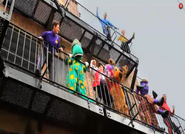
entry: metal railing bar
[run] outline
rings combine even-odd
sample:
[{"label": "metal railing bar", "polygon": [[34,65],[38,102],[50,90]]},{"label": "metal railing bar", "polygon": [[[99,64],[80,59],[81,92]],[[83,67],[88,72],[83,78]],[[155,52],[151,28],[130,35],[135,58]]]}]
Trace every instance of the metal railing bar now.
[{"label": "metal railing bar", "polygon": [[[24,57],[25,44],[26,40],[26,32],[24,38],[23,48],[22,57],[23,57]],[[22,59],[21,64],[22,67],[23,63],[23,58]]]},{"label": "metal railing bar", "polygon": [[[28,58],[30,62],[31,53],[32,45],[31,46],[32,42],[32,37],[31,35],[29,48],[30,49],[29,52],[29,58]],[[28,66],[28,70],[30,66],[30,65],[29,63]]]},{"label": "metal railing bar", "polygon": [[15,53],[14,64],[15,62],[15,61],[17,54],[18,47],[20,34],[20,28],[19,30],[17,40],[16,49]]},{"label": "metal railing bar", "polygon": [[7,52],[8,52],[7,56],[7,60],[8,60],[10,51],[12,40],[14,30],[14,26],[13,25],[10,38],[9,47]]}]

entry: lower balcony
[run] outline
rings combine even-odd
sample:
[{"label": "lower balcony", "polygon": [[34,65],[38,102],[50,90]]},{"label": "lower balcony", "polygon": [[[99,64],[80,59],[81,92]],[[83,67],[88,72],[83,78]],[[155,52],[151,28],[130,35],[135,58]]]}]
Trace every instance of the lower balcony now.
[{"label": "lower balcony", "polygon": [[[74,131],[81,134],[86,133],[91,134],[108,133],[114,133],[118,134],[123,132],[130,133],[167,133],[168,131],[161,118],[163,117],[155,115],[158,123],[157,126],[152,125],[142,120],[140,115],[139,106],[139,101],[137,98],[138,94],[131,92],[129,88],[125,87],[120,83],[104,75],[108,81],[113,82],[113,89],[122,88],[117,92],[115,91],[112,95],[113,100],[112,105],[108,105],[103,100],[99,101],[95,99],[93,88],[93,79],[89,71],[86,72],[85,77],[85,81],[87,90],[86,95],[78,94],[80,93],[74,91],[72,92],[67,86],[67,72],[70,66],[65,64],[64,59],[68,57],[68,54],[64,52],[57,53],[58,49],[52,56],[54,63],[53,67],[55,71],[51,74],[54,79],[50,80],[47,72],[47,64],[43,66],[43,70],[40,77],[36,77],[35,74],[38,58],[43,49],[43,45],[38,40],[38,38],[21,29],[13,24],[9,24],[8,28],[7,28],[1,49],[1,57],[3,58],[5,67],[4,72],[1,72],[0,85],[1,89],[0,94],[0,98],[1,108],[10,111],[31,117],[41,122],[45,121],[60,125],[63,127],[74,129]],[[179,118],[172,117],[178,129],[182,134],[184,132]],[[110,95],[104,95],[107,101],[110,101]],[[129,109],[124,109],[126,104]],[[123,98],[125,101],[124,105],[122,102]],[[49,56],[49,51],[47,51],[47,56]],[[108,88],[108,83],[106,83],[106,87]],[[48,63],[47,59],[45,63]],[[125,110],[129,110],[126,113]]]}]

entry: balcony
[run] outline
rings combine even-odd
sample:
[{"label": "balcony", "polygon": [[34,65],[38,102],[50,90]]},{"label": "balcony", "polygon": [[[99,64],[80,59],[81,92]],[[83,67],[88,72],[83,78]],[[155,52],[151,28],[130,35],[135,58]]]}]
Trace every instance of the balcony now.
[{"label": "balcony", "polygon": [[[47,73],[39,77],[35,77],[35,73],[38,57],[38,56],[43,49],[43,43],[40,42],[37,37],[16,25],[1,18],[1,27],[2,31],[0,40],[2,40],[1,51],[1,56],[4,60],[5,70],[1,69],[0,87],[1,85],[0,99],[1,107],[14,110],[40,120],[46,120],[53,123],[66,125],[67,127],[71,127],[80,133],[119,133],[123,132],[132,133],[160,133],[167,132],[167,129],[162,120],[162,116],[156,116],[158,123],[157,127],[141,120],[139,109],[139,99],[137,99],[138,94],[137,94],[127,87],[115,80],[110,78],[103,74],[108,80],[116,83],[113,88],[120,86],[125,95],[125,99],[129,110],[128,114],[113,105],[109,106],[101,101],[97,101],[93,95],[93,87],[92,85],[93,79],[88,71],[85,76],[87,91],[85,96],[76,92],[72,92],[67,86],[67,72],[69,69],[69,65],[64,64],[64,59],[70,56],[65,51],[60,53],[56,47],[56,54],[51,55],[55,63],[53,67],[55,71],[52,75],[54,76],[54,80],[50,80]],[[20,0],[15,0],[15,9],[24,15],[43,25],[49,25],[49,21],[56,20],[58,15],[61,25],[61,29],[60,36],[70,41],[77,37],[82,43],[82,46],[89,58],[91,54],[96,58],[106,63],[110,57],[114,59],[118,67],[127,64],[129,68],[127,75],[127,78],[138,64],[138,59],[133,55],[121,52],[117,47],[113,47],[110,42],[106,42],[104,37],[98,34],[85,23],[66,11],[66,16],[62,17],[57,11],[54,3],[46,1],[32,1],[33,7],[27,5]],[[184,130],[182,124],[184,120],[175,115],[172,118],[176,125],[183,134]],[[115,93],[117,97],[113,98],[113,100],[124,98],[119,93]],[[47,10],[45,17],[41,16],[41,13]],[[95,131],[89,128],[94,124]],[[94,53],[90,53],[94,44]],[[112,46],[110,52],[108,52],[108,46]],[[110,100],[110,96],[105,95],[107,100]],[[87,128],[83,131],[78,129],[80,128]],[[121,104],[121,108],[123,108],[123,104]]]}]

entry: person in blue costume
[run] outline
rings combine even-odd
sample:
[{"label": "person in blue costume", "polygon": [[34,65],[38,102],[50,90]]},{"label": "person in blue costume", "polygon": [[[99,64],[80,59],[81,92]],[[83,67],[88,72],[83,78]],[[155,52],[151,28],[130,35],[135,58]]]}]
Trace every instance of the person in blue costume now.
[{"label": "person in blue costume", "polygon": [[107,13],[104,14],[104,18],[102,19],[99,17],[98,8],[97,6],[97,10],[96,14],[102,26],[103,32],[106,36],[109,41],[111,41],[111,36],[110,27],[114,28],[115,29],[119,29],[112,24],[112,23],[107,20]]},{"label": "person in blue costume", "polygon": [[[36,76],[40,76],[41,73],[40,72],[42,68],[46,62],[47,54],[47,45],[48,47],[48,63],[49,77],[50,80],[54,81],[53,73],[54,69],[53,66],[54,62],[52,58],[52,55],[55,54],[55,50],[54,47],[59,48],[60,51],[63,51],[63,49],[64,48],[60,47],[60,40],[58,36],[58,35],[60,28],[59,22],[55,21],[53,21],[52,26],[52,31],[45,31],[40,37],[39,35],[39,39],[42,41],[45,41],[44,45],[44,49],[42,51],[39,55],[38,61],[37,64],[37,69],[35,73]],[[43,65],[41,65],[41,62],[42,54],[43,52],[43,57],[42,62],[43,60]]]}]

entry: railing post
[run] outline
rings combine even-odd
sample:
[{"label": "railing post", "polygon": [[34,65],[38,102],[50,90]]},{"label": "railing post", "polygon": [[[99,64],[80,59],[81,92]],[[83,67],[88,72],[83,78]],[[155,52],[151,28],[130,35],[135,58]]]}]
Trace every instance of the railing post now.
[{"label": "railing post", "polygon": [[48,19],[46,24],[47,28],[48,31],[52,29],[51,25],[52,27],[52,22],[54,18],[54,14],[55,12],[53,8],[49,16],[49,19]]},{"label": "railing post", "polygon": [[59,4],[58,1],[59,0],[54,0],[54,2],[58,9],[61,16],[64,17],[65,13],[66,12],[61,10],[63,9],[61,9]]},{"label": "railing post", "polygon": [[91,47],[90,54],[88,57],[88,62],[90,66],[90,62],[92,58],[94,52],[95,46],[94,42],[97,40],[98,36],[98,34],[96,32],[92,39],[91,44],[89,44],[89,50]]}]

